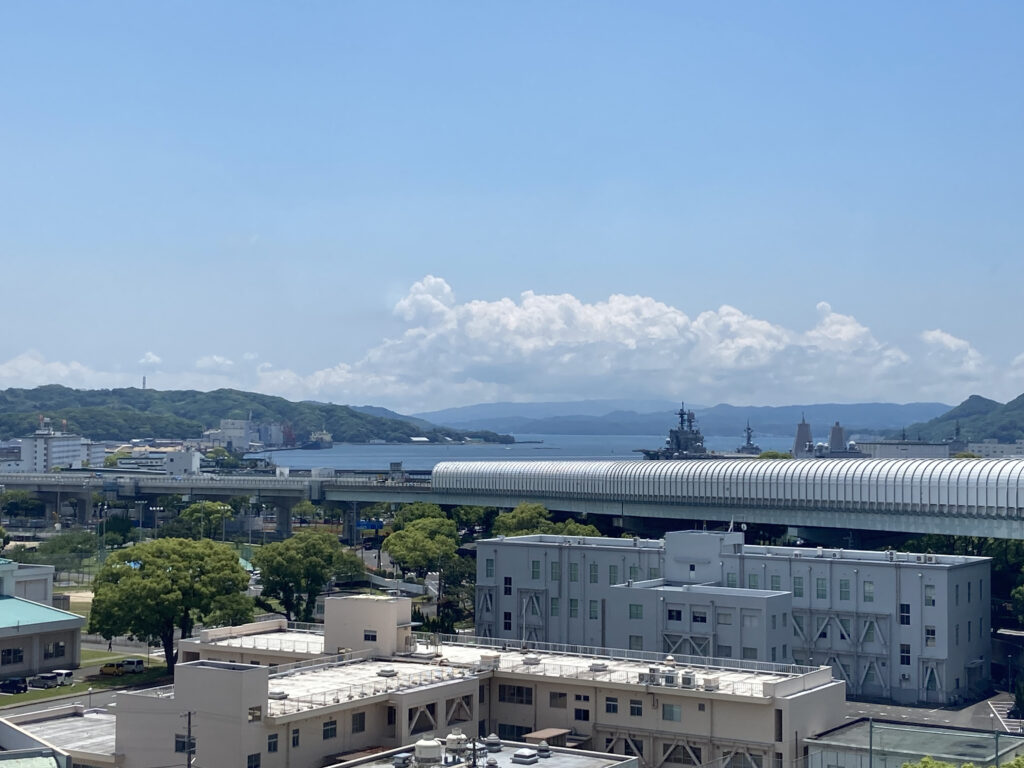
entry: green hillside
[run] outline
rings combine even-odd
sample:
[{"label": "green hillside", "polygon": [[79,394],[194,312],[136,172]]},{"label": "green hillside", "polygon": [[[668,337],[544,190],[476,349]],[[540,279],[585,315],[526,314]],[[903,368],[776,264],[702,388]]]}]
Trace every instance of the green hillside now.
[{"label": "green hillside", "polygon": [[919,434],[925,440],[941,440],[952,436],[958,423],[962,438],[977,441],[994,438],[1002,442],[1010,442],[1024,438],[1024,394],[1005,404],[976,395],[972,395],[965,401],[941,416],[924,423],[914,424],[907,428],[908,437],[917,438]]},{"label": "green hillside", "polygon": [[197,438],[205,429],[218,427],[221,419],[246,419],[287,424],[300,442],[312,432],[324,428],[339,442],[366,442],[374,438],[392,442],[407,442],[412,437],[424,436],[434,440],[474,437],[493,442],[511,442],[512,438],[489,432],[466,432],[362,413],[346,406],[312,402],[292,402],[279,397],[228,389],[209,392],[144,390],[133,388],[106,390],[77,390],[57,385],[49,385],[36,388],[0,390],[0,440],[26,435],[36,428],[40,416],[50,417],[56,427],[78,434],[97,440],[125,440],[142,437]]}]

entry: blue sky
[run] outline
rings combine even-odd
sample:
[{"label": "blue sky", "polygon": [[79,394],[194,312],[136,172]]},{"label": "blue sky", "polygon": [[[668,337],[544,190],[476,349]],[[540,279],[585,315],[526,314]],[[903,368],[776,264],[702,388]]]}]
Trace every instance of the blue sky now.
[{"label": "blue sky", "polygon": [[148,378],[155,388],[238,386],[285,395],[417,410],[483,401],[648,396],[763,404],[870,399],[959,401],[973,392],[1006,400],[1024,391],[1024,341],[1020,340],[1024,193],[1024,7],[1010,3],[385,3],[24,3],[0,5],[0,257],[4,266],[7,331],[0,339],[0,386],[120,386]]}]

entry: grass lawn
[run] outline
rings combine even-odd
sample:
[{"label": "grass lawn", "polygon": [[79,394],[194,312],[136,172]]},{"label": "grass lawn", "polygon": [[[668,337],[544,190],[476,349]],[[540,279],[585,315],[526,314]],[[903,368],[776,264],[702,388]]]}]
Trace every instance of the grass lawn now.
[{"label": "grass lawn", "polygon": [[148,663],[146,655],[142,654],[127,654],[102,650],[83,649],[80,653],[81,657],[81,666],[92,666],[105,664],[112,661],[118,661],[130,658],[140,658]]},{"label": "grass lawn", "polygon": [[[81,697],[75,700],[88,706],[88,694],[90,687],[95,692],[113,688],[141,687],[173,683],[173,678],[167,675],[166,665],[160,664],[147,667],[145,672],[120,676],[106,676],[96,675],[90,676],[69,686],[60,686],[50,689],[39,689],[31,688],[25,693],[10,695],[0,695],[0,708],[7,706],[15,706],[42,700],[73,695]],[[128,658],[123,655],[111,658]],[[88,652],[83,651],[83,656]]]}]

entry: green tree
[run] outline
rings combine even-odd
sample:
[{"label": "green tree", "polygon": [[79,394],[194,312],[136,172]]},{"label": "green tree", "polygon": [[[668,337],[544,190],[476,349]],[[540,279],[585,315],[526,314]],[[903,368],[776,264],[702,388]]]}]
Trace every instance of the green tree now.
[{"label": "green tree", "polygon": [[762,459],[792,459],[793,457],[790,453],[773,450],[767,450],[760,453],[757,458]]},{"label": "green tree", "polygon": [[217,534],[223,532],[225,522],[234,518],[234,511],[228,504],[221,502],[201,501],[190,505],[180,512],[179,518],[192,526],[194,530],[198,530],[200,537],[215,538]]},{"label": "green tree", "polygon": [[445,518],[425,517],[408,523],[404,528],[391,534],[383,541],[382,548],[404,569],[413,570],[420,576],[455,556],[458,536],[454,521]]},{"label": "green tree", "polygon": [[260,569],[264,598],[275,598],[279,600],[286,618],[313,621],[316,600],[333,577],[340,574],[349,580],[354,573],[363,573],[363,563],[354,555],[344,551],[333,534],[319,530],[304,530],[285,540],[265,545],[253,553],[253,564]]},{"label": "green tree", "polygon": [[59,534],[50,538],[43,542],[37,547],[36,551],[40,556],[61,555],[68,554],[83,557],[95,554],[99,547],[99,541],[97,535],[87,531],[78,530]]},{"label": "green tree", "polygon": [[958,458],[977,459],[982,457],[978,454],[967,451],[962,451],[954,454],[953,458]]},{"label": "green tree", "polygon": [[0,551],[3,551],[10,542],[10,536],[4,527],[0,525]]},{"label": "green tree", "polygon": [[118,463],[119,459],[131,457],[131,451],[120,450],[104,456],[103,468],[116,468]]},{"label": "green tree", "polygon": [[11,490],[0,494],[0,510],[6,517],[41,517],[45,515],[45,504],[30,492],[19,490]]},{"label": "green tree", "polygon": [[498,514],[492,527],[492,535],[513,536],[536,534],[548,534],[578,536],[600,536],[598,529],[592,525],[580,523],[572,519],[560,523],[552,521],[550,512],[540,503],[522,503],[512,510]]},{"label": "green tree", "polygon": [[395,531],[401,530],[413,521],[426,518],[430,518],[447,519],[448,517],[439,505],[423,502],[413,502],[415,503],[403,504],[395,514],[394,520],[391,528]]},{"label": "green tree", "polygon": [[290,513],[294,519],[304,519],[311,522],[321,517],[321,509],[308,500],[302,500],[295,504]]},{"label": "green tree", "polygon": [[462,505],[454,508],[451,512],[451,516],[455,521],[459,529],[470,529],[483,523],[488,508],[480,506]]},{"label": "green tree", "polygon": [[194,624],[221,609],[225,601],[236,603],[248,585],[248,576],[230,547],[216,542],[166,538],[142,543],[108,557],[96,578],[88,631],[109,639],[115,635],[128,634],[162,646],[169,671],[173,671],[177,656],[174,646],[176,626],[184,638],[190,637]]}]

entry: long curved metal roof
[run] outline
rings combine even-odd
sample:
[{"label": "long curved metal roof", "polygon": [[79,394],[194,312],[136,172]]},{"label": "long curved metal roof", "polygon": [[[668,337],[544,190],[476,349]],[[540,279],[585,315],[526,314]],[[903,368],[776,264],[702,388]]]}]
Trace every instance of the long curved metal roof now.
[{"label": "long curved metal roof", "polygon": [[737,459],[733,460],[651,461],[533,461],[441,462],[433,469],[432,486],[435,491],[472,491],[518,495],[585,498],[709,505],[740,505],[832,509],[884,509],[896,511],[1017,517],[1024,504],[1024,459],[812,459],[778,460]]}]

